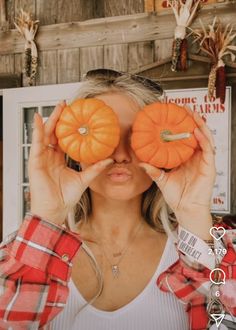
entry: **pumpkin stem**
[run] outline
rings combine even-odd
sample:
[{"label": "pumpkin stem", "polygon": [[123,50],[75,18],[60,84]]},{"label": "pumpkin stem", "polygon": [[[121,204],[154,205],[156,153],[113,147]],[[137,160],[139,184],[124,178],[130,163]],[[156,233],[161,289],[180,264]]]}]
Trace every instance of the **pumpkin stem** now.
[{"label": "pumpkin stem", "polygon": [[172,132],[168,130],[165,130],[161,132],[161,137],[163,141],[168,142],[184,139],[186,139],[190,137],[191,135],[192,134],[188,132],[176,134],[172,134]]},{"label": "pumpkin stem", "polygon": [[87,135],[89,131],[88,127],[86,126],[82,126],[78,128],[78,132],[82,135]]}]

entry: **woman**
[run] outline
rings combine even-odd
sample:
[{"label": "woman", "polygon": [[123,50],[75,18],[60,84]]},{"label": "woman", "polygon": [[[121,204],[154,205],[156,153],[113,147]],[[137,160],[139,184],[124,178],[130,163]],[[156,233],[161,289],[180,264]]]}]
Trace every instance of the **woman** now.
[{"label": "woman", "polygon": [[[212,225],[210,210],[211,195],[215,177],[214,148],[211,133],[199,115],[189,111],[197,125],[194,134],[199,144],[199,148],[190,160],[176,169],[166,172],[147,164],[139,162],[129,144],[131,129],[136,114],[144,105],[160,100],[161,88],[151,81],[110,70],[101,69],[89,72],[77,95],[81,98],[95,97],[102,100],[114,110],[119,117],[121,136],[119,144],[110,157],[93,165],[80,164],[80,171],[68,167],[65,162],[65,156],[59,147],[55,135],[55,126],[65,106],[64,101],[57,106],[45,124],[37,113],[34,119],[34,130],[29,162],[29,171],[31,198],[31,210],[18,232],[3,248],[1,281],[5,291],[0,299],[1,313],[0,329],[36,329],[47,325],[53,329],[156,329],[172,330],[195,329],[205,329],[210,323],[205,305],[207,293],[197,289],[204,283],[209,281],[211,258],[206,256],[209,242],[212,238],[209,232]],[[179,229],[192,236],[205,253],[205,259],[193,255],[187,256],[175,249],[174,241],[177,234],[168,220],[166,202],[175,215]],[[63,225],[67,219],[71,229],[67,231]],[[191,294],[184,292],[191,285],[193,289]],[[169,237],[163,232],[162,223]],[[76,204],[77,212],[73,214]],[[177,292],[180,287],[183,292]]]}]

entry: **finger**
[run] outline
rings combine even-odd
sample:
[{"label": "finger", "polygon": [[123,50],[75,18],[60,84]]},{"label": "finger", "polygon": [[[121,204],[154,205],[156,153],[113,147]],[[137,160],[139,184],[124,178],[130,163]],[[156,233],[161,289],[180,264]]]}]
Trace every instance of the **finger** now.
[{"label": "finger", "polygon": [[198,141],[199,144],[202,151],[202,159],[203,159],[206,166],[209,166],[210,164],[214,164],[215,159],[214,155],[214,151],[208,139],[207,138],[199,128],[195,128],[194,133],[195,136]]},{"label": "finger", "polygon": [[53,144],[57,143],[57,140],[54,133],[56,125],[57,122],[62,112],[66,105],[65,101],[63,101],[56,105],[56,106],[51,114],[47,120],[44,125],[45,139],[44,141],[45,145],[50,144],[48,143],[53,143]]},{"label": "finger", "polygon": [[88,187],[89,185],[95,177],[99,175],[107,166],[112,164],[113,162],[114,164],[114,160],[110,158],[109,158],[100,161],[88,167],[80,173],[80,178],[84,186]]},{"label": "finger", "polygon": [[187,112],[190,116],[193,116],[193,110],[187,105],[183,105],[183,106]]},{"label": "finger", "polygon": [[198,126],[207,137],[209,140],[213,150],[215,150],[215,146],[214,139],[211,132],[209,128],[206,124],[205,122],[198,112],[194,111],[192,111],[190,107],[186,105],[184,105],[184,107],[190,116],[193,117],[194,120]]},{"label": "finger", "polygon": [[214,152],[215,146],[214,140],[212,134],[210,130],[203,119],[201,117],[198,112],[194,112],[193,117],[197,125],[204,135],[206,136],[210,143],[212,149]]},{"label": "finger", "polygon": [[139,163],[138,165],[145,170],[145,171],[152,179],[158,186],[160,189],[163,188],[167,180],[168,176],[168,175],[165,171],[154,166],[150,164],[146,163]]},{"label": "finger", "polygon": [[36,157],[45,149],[44,142],[44,129],[42,117],[37,113],[35,113],[34,116],[33,126],[32,139],[32,144],[30,150],[30,155],[32,158],[32,156]]}]

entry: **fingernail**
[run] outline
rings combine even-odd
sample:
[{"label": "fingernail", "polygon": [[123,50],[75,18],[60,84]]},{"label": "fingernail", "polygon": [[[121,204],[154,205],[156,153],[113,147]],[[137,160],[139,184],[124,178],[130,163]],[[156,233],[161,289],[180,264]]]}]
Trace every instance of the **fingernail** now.
[{"label": "fingernail", "polygon": [[114,163],[114,160],[110,158],[104,160],[103,159],[102,164],[106,166],[107,165]]}]

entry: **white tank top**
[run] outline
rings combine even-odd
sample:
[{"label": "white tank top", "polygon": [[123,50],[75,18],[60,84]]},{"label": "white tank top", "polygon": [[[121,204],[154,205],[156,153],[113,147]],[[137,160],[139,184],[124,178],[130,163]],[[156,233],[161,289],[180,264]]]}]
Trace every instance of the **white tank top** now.
[{"label": "white tank top", "polygon": [[50,329],[55,330],[145,330],[185,330],[189,329],[188,319],[187,314],[184,309],[184,305],[176,299],[173,294],[160,291],[156,284],[156,280],[159,274],[166,269],[178,259],[178,256],[170,237],[167,242],[159,264],[153,276],[147,285],[140,294],[134,298],[131,302],[117,310],[109,312],[100,310],[90,305],[88,305],[78,313],[78,311],[86,302],[71,279],[69,285],[70,292],[67,303],[64,309],[50,324]]}]

